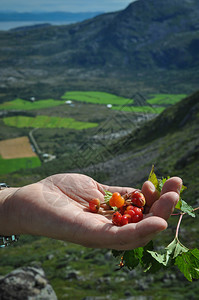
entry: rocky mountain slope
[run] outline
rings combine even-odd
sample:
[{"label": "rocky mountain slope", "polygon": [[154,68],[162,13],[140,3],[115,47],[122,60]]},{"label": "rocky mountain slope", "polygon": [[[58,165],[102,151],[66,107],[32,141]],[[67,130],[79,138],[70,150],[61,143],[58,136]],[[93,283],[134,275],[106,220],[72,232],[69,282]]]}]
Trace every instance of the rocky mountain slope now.
[{"label": "rocky mountain slope", "polygon": [[134,186],[138,186],[147,179],[152,165],[155,165],[155,171],[159,177],[175,176],[179,176],[183,179],[184,183],[188,188],[186,192],[189,198],[189,201],[193,204],[199,203],[199,194],[198,190],[199,174],[199,93],[198,91],[175,105],[167,109],[156,118],[145,123],[127,136],[118,140],[109,147],[105,148],[99,155],[104,159],[98,164],[85,168],[81,171],[89,175],[94,176],[102,171],[103,175],[100,180],[104,179],[105,183],[112,185]]},{"label": "rocky mountain slope", "polygon": [[57,95],[64,90],[78,88],[112,90],[116,92],[125,94],[132,93],[139,89],[155,89],[159,91],[193,92],[197,87],[199,76],[198,68],[199,64],[199,4],[197,0],[139,0],[132,3],[125,9],[121,11],[101,15],[86,21],[66,26],[52,26],[41,28],[29,28],[18,31],[0,32],[1,45],[0,54],[1,87],[4,95],[12,89],[13,93],[19,93],[22,87],[25,95],[28,89],[37,94],[39,90],[44,96],[50,93],[46,91],[51,85],[51,94]]}]

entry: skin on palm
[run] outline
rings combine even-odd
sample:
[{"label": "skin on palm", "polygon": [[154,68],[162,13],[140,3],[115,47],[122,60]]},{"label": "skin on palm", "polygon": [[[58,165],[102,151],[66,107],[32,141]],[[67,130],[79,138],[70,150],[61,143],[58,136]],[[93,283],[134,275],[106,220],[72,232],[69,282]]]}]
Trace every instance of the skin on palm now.
[{"label": "skin on palm", "polygon": [[[135,224],[128,224],[122,227],[117,227],[112,224],[111,219],[99,214],[91,213],[88,209],[88,202],[94,198],[99,198],[102,203],[104,200],[104,189],[113,192],[118,192],[122,195],[135,190],[133,188],[123,187],[110,187],[99,183],[86,175],[76,174],[58,174],[49,177],[39,182],[21,188],[15,189],[4,200],[4,209],[10,221],[4,234],[23,234],[40,235],[75,243],[88,247],[118,249],[124,250],[131,249],[147,244],[157,233],[167,228],[167,220],[172,212],[179,198],[179,193],[182,183],[181,178],[175,177],[167,180],[160,196],[156,191],[152,183],[146,182],[143,184],[142,191],[146,199],[148,212],[145,216],[143,220]],[[13,210],[15,213],[13,217]]]}]

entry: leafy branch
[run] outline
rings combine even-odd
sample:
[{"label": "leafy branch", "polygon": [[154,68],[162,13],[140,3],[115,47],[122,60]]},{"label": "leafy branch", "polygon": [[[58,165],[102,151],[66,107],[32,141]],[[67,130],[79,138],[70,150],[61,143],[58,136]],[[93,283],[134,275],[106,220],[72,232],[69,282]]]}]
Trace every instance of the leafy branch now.
[{"label": "leafy branch", "polygon": [[[136,249],[122,252],[120,251],[113,251],[113,255],[116,257],[120,256],[121,258],[120,267],[126,266],[130,269],[136,268],[139,264],[143,268],[145,272],[149,271],[153,272],[158,270],[162,268],[168,268],[173,265],[177,266],[187,279],[187,280],[191,281],[194,279],[199,279],[199,249],[189,249],[180,242],[179,237],[179,231],[183,216],[187,214],[195,219],[195,213],[199,208],[199,207],[194,208],[186,203],[181,197],[182,193],[186,188],[185,186],[182,186],[180,194],[179,200],[175,208],[180,211],[172,216],[179,216],[174,239],[170,244],[160,251],[155,251],[152,241],[144,247],[140,247]],[[156,188],[157,191],[161,192],[163,186],[166,181],[169,177],[160,179],[159,180],[154,172],[154,167],[153,165],[148,180],[152,182]]]}]

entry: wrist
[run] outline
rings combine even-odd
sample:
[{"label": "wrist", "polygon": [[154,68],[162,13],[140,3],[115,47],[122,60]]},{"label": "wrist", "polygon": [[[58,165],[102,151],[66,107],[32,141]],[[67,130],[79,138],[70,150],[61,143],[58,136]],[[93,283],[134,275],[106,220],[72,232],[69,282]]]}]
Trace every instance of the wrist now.
[{"label": "wrist", "polygon": [[0,194],[0,235],[3,236],[9,236],[13,235],[18,234],[17,229],[17,228],[14,221],[16,216],[16,214],[15,210],[13,206],[14,201],[13,197],[16,192],[19,188],[7,188],[9,187],[1,183]]}]

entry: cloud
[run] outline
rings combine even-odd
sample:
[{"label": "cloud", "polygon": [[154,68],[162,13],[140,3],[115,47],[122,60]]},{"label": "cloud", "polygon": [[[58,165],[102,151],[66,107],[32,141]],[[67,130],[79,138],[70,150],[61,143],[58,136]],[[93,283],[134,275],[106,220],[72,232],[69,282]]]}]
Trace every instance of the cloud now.
[{"label": "cloud", "polygon": [[135,0],[124,0],[36,0],[32,1],[22,0],[1,0],[1,10],[12,10],[21,12],[24,11],[68,11],[72,12],[91,11],[103,11],[105,12],[118,10],[123,9],[129,4]]}]

